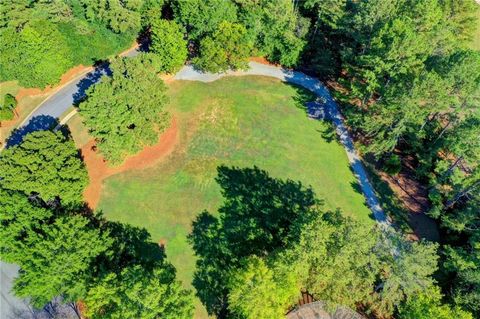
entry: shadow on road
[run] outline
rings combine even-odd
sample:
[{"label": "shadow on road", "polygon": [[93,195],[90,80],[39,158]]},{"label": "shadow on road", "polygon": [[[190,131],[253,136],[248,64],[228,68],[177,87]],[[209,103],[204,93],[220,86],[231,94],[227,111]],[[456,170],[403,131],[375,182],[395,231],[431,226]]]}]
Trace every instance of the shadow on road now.
[{"label": "shadow on road", "polygon": [[77,87],[77,91],[73,95],[73,104],[77,106],[85,99],[86,95],[86,91],[93,85],[99,82],[104,75],[111,76],[112,72],[109,66],[109,63],[105,62],[97,63],[94,70],[86,75],[83,79],[78,82]]},{"label": "shadow on road", "polygon": [[32,117],[26,125],[14,130],[8,139],[6,143],[7,148],[18,144],[22,142],[25,135],[35,131],[50,130],[58,125],[58,119],[48,115],[40,115]]}]

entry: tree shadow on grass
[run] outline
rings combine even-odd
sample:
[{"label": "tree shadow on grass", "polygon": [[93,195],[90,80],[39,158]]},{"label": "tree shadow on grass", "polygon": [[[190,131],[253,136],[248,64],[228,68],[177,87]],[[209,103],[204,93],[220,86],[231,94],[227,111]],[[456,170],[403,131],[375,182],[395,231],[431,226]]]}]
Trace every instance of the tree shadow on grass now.
[{"label": "tree shadow on grass", "polygon": [[295,96],[294,94],[293,99],[295,102],[295,106],[300,109],[304,111],[308,116],[308,110],[307,103],[316,100],[316,95],[308,90],[298,85],[286,82],[284,84],[290,87],[295,90]]},{"label": "tree shadow on grass", "polygon": [[335,127],[332,122],[325,122],[325,126],[323,129],[319,130],[317,130],[321,135],[322,139],[326,141],[327,143],[331,143],[334,141],[339,142],[337,133],[336,132]]},{"label": "tree shadow on grass", "polygon": [[119,222],[107,221],[102,225],[102,229],[110,234],[110,237],[114,240],[112,250],[113,254],[106,257],[102,266],[114,272],[120,271],[126,267],[139,264],[143,267],[151,270],[156,263],[165,261],[166,255],[163,247],[153,242],[149,232],[144,228],[137,227]]},{"label": "tree shadow on grass", "polygon": [[189,240],[197,257],[196,268],[193,283],[199,297],[210,315],[214,315],[218,318],[229,318],[228,303],[228,292],[227,283],[229,279],[230,270],[239,266],[243,257],[254,255],[264,257],[287,245],[298,238],[292,238],[296,223],[300,220],[308,219],[314,208],[321,204],[310,187],[305,187],[299,182],[288,180],[283,180],[271,177],[267,172],[256,167],[250,168],[244,168],[220,166],[216,169],[218,173],[216,180],[220,187],[224,201],[218,212],[218,218],[206,211],[202,212],[193,223],[192,232],[189,236]]}]

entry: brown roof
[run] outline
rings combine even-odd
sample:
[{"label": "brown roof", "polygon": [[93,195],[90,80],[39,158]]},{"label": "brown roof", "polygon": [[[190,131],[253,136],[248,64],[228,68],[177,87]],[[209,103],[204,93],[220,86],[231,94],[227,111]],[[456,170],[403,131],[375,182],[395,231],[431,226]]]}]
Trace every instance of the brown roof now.
[{"label": "brown roof", "polygon": [[335,307],[337,308],[330,311],[326,311],[325,303],[321,301],[317,301],[299,306],[298,306],[287,314],[286,318],[289,319],[365,319],[364,317],[350,309],[345,307]]}]

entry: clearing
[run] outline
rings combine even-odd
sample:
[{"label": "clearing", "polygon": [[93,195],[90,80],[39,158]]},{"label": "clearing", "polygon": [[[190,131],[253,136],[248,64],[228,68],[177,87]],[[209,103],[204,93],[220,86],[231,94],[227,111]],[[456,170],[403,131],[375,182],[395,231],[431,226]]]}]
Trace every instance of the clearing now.
[{"label": "clearing", "polygon": [[[182,81],[173,81],[168,84],[171,101],[168,108],[175,119],[178,130],[178,139],[172,152],[150,167],[125,171],[105,179],[101,188],[101,197],[98,206],[108,219],[115,220],[146,228],[151,234],[154,241],[164,244],[168,259],[176,266],[179,279],[189,286],[194,272],[194,256],[187,239],[192,219],[205,208],[214,214],[221,201],[220,191],[214,179],[218,165],[249,167],[255,165],[266,170],[274,177],[293,179],[312,186],[319,198],[325,199],[325,207],[329,209],[339,208],[347,214],[365,222],[374,223],[351,169],[343,146],[337,142],[332,126],[324,122],[308,118],[304,104],[315,99],[314,95],[304,89],[267,77],[247,76],[242,77],[229,77],[210,83]],[[80,137],[79,147],[87,141],[78,114],[69,123],[74,138]],[[202,309],[198,309],[196,317],[204,317]]]}]

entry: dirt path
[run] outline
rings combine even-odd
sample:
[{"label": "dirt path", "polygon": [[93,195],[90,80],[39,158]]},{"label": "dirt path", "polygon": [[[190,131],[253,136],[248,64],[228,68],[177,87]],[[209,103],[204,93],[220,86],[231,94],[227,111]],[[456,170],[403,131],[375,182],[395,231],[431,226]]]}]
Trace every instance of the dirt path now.
[{"label": "dirt path", "polygon": [[82,147],[81,154],[88,171],[90,183],[84,192],[84,198],[91,209],[95,209],[98,204],[100,198],[103,181],[110,176],[133,169],[141,169],[152,166],[168,156],[173,150],[178,141],[179,136],[178,131],[178,124],[176,118],[173,118],[170,127],[161,135],[157,144],[145,147],[141,152],[133,156],[127,158],[123,164],[111,168],[101,155],[96,150],[94,141],[92,140]]}]

